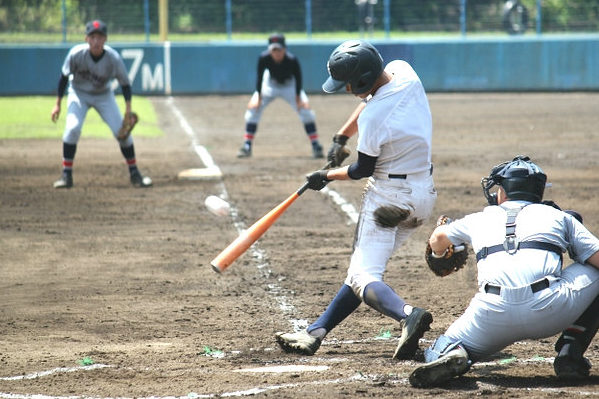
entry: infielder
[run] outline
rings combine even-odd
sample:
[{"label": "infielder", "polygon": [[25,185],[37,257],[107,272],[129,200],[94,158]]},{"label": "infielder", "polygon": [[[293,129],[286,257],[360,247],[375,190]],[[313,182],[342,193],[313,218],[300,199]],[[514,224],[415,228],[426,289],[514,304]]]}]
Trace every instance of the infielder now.
[{"label": "infielder", "polygon": [[377,311],[400,322],[402,326],[402,335],[393,357],[397,359],[406,359],[414,356],[419,340],[432,323],[432,315],[426,310],[410,306],[390,287],[382,281],[389,257],[431,214],[437,196],[432,176],[431,152],[432,132],[432,119],[426,94],[420,79],[408,63],[398,60],[391,62],[384,68],[382,58],[376,48],[364,41],[352,40],[343,43],[334,50],[328,61],[329,78],[323,85],[324,92],[333,93],[343,88],[363,100],[334,138],[328,157],[334,166],[339,166],[346,155],[344,145],[351,136],[358,134],[357,144],[358,160],[349,166],[317,171],[307,176],[309,188],[319,191],[331,181],[368,178],[355,235],[353,251],[345,281],[323,314],[304,331],[293,333],[277,333],[276,339],[284,351],[313,355],[327,334],[353,312],[364,302]]},{"label": "infielder", "polygon": [[125,117],[128,118],[131,113],[131,88],[125,65],[119,53],[105,44],[107,37],[107,28],[104,22],[97,20],[86,23],[86,44],[77,45],[71,48],[64,61],[58,85],[58,92],[56,102],[51,114],[52,121],[56,122],[60,115],[62,99],[70,79],[70,86],[68,90],[66,124],[63,136],[63,171],[60,179],[54,183],[54,188],[69,188],[73,186],[72,168],[77,146],[86,114],[90,108],[95,108],[119,142],[120,148],[128,166],[130,174],[130,182],[137,187],[148,187],[152,185],[151,178],[142,176],[137,167],[133,140],[130,135],[122,141],[117,138],[123,119],[110,86],[112,79],[116,78],[121,86],[126,105]]},{"label": "infielder", "polygon": [[[410,383],[418,388],[438,385],[466,372],[473,363],[484,359],[517,341],[549,337],[570,327],[576,321],[588,327],[586,332],[581,326],[565,332],[556,346],[558,353],[553,364],[557,376],[567,378],[588,376],[590,365],[582,356],[598,328],[597,315],[599,288],[599,240],[572,214],[541,203],[547,178],[544,172],[527,157],[519,156],[510,161],[495,166],[488,177],[482,179],[483,192],[489,203],[482,211],[436,228],[428,241],[432,249],[439,258],[452,245],[470,243],[477,258],[479,292],[474,296],[465,312],[425,352],[426,364],[415,369],[409,377]],[[574,262],[567,267],[563,266],[563,254],[567,249]],[[498,186],[497,193],[489,193],[494,186]]]},{"label": "infielder", "polygon": [[249,102],[245,114],[245,127],[244,142],[237,155],[240,158],[250,157],[252,153],[252,144],[264,109],[277,97],[284,99],[297,113],[304,126],[305,131],[311,143],[313,158],[323,158],[323,147],[319,144],[314,112],[310,108],[307,95],[302,88],[302,75],[299,61],[295,55],[287,51],[284,34],[272,34],[268,40],[268,49],[261,53],[258,60],[257,72],[256,89]]}]

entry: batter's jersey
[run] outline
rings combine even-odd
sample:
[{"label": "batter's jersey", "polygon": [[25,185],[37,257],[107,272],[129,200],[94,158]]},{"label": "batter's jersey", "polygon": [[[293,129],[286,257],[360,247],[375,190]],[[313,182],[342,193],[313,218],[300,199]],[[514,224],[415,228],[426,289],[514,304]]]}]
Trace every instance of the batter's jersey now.
[{"label": "batter's jersey", "polygon": [[[599,240],[572,216],[551,206],[523,201],[507,201],[498,206],[486,206],[483,211],[469,215],[448,225],[445,231],[450,241],[455,245],[465,242],[471,244],[475,254],[483,248],[503,243],[506,236],[507,209],[522,208],[515,219],[516,226],[515,233],[518,241],[539,241],[554,244],[565,250],[569,250],[575,261],[582,264],[599,249]],[[502,251],[489,255],[477,263],[479,287],[487,283],[505,287],[523,287],[548,276],[560,276],[562,269],[561,256],[551,251],[536,249],[520,249],[513,254]]]},{"label": "batter's jersey", "polygon": [[392,80],[379,88],[373,96],[369,98],[365,107],[358,117],[358,131],[357,150],[367,155],[378,158],[375,167],[373,177],[387,178],[388,174],[409,174],[423,172],[430,169],[431,161],[432,131],[432,117],[424,88],[418,76],[408,63],[400,60],[390,62],[384,69],[393,76]]},{"label": "batter's jersey", "polygon": [[302,76],[299,61],[293,54],[288,51],[287,50],[284,58],[280,63],[276,63],[272,58],[268,50],[261,53],[258,61],[257,74],[256,91],[261,94],[263,76],[266,69],[268,69],[270,74],[270,79],[271,79],[282,85],[289,81],[293,76],[295,79],[295,91],[296,95],[299,95],[302,89]]},{"label": "batter's jersey", "polygon": [[99,60],[94,61],[91,54],[87,42],[74,46],[68,53],[64,61],[62,69],[62,75],[67,76],[72,75],[71,85],[74,89],[79,90],[93,94],[103,93],[109,90],[112,79],[116,78],[121,86],[125,86],[130,84],[126,68],[122,59],[118,52],[109,46],[104,45],[104,53]]}]

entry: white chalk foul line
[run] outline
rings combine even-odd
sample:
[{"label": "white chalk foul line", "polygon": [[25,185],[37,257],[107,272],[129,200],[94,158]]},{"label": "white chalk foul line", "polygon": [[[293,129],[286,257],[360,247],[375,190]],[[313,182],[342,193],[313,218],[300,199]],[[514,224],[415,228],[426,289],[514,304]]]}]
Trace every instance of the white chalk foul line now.
[{"label": "white chalk foul line", "polygon": [[352,204],[346,201],[339,193],[335,191],[330,189],[329,187],[324,187],[321,191],[324,195],[328,195],[332,200],[341,210],[343,212],[347,215],[351,223],[357,224],[359,216],[359,213]]},{"label": "white chalk foul line", "polygon": [[82,366],[74,367],[64,367],[56,368],[44,371],[31,373],[30,374],[22,375],[7,377],[0,377],[0,380],[4,381],[27,380],[34,379],[54,374],[63,373],[68,373],[80,371],[86,371],[110,367],[114,367],[113,366],[102,364],[95,364],[91,365]]},{"label": "white chalk foul line", "polygon": [[217,176],[222,176],[222,173],[220,169],[215,163],[212,157],[205,147],[200,144],[196,134],[191,126],[185,118],[182,113],[174,103],[173,97],[168,97],[166,102],[170,109],[177,119],[182,129],[191,140],[192,146],[194,150],[208,171]]}]

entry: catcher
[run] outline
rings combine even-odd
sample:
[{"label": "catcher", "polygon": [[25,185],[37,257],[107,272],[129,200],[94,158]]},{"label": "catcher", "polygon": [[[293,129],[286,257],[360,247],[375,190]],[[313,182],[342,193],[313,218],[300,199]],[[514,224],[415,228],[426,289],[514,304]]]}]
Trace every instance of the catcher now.
[{"label": "catcher", "polygon": [[[89,109],[94,107],[111,130],[118,143],[129,170],[131,184],[136,187],[150,187],[153,181],[147,176],[142,176],[137,166],[133,139],[130,134],[138,119],[136,114],[131,111],[131,87],[124,62],[119,53],[105,44],[107,37],[107,28],[105,23],[99,20],[93,20],[86,24],[86,43],[77,45],[70,49],[64,61],[58,85],[56,102],[51,113],[52,122],[56,122],[60,115],[62,98],[70,82],[68,91],[66,125],[63,134],[63,156],[61,177],[53,184],[56,189],[71,188],[73,185],[73,163],[84,120]],[[125,117],[122,117],[110,86],[111,81],[116,78],[121,86],[126,108]]]},{"label": "catcher", "polygon": [[[409,377],[410,384],[417,387],[429,387],[441,384],[468,371],[472,363],[481,361],[516,341],[549,337],[560,332],[565,331],[556,345],[557,355],[554,362],[555,374],[561,378],[584,377],[589,375],[590,364],[583,356],[599,326],[596,317],[599,288],[599,239],[586,229],[577,213],[564,211],[548,202],[542,202],[547,176],[529,157],[519,156],[510,161],[495,166],[488,177],[482,179],[483,192],[489,204],[482,212],[474,213],[448,224],[440,224],[433,232],[429,240],[431,255],[440,258],[462,243],[471,244],[477,259],[479,293],[474,296],[465,312],[425,352],[425,364],[415,369]],[[566,250],[575,262],[564,268],[563,254]],[[575,322],[587,327],[576,331],[569,328]],[[495,186],[499,186],[494,194],[489,191]]]}]

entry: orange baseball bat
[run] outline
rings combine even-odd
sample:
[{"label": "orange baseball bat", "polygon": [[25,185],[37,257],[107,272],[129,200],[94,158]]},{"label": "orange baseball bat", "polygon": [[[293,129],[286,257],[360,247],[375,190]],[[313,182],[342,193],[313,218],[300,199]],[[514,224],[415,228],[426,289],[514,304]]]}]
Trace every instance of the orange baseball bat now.
[{"label": "orange baseball bat", "polygon": [[[305,182],[300,188],[281,203],[257,221],[251,226],[240,234],[237,238],[216,257],[211,262],[212,269],[219,274],[226,269],[268,230],[274,223],[301,194],[307,190],[309,182]],[[322,168],[327,169],[331,167],[331,161]],[[350,153],[345,149],[347,154],[344,158]]]},{"label": "orange baseball bat", "polygon": [[285,200],[265,215],[244,231],[216,257],[211,262],[212,269],[219,274],[226,269],[269,229],[274,223],[287,209],[308,187],[307,181],[303,186],[291,195]]}]

